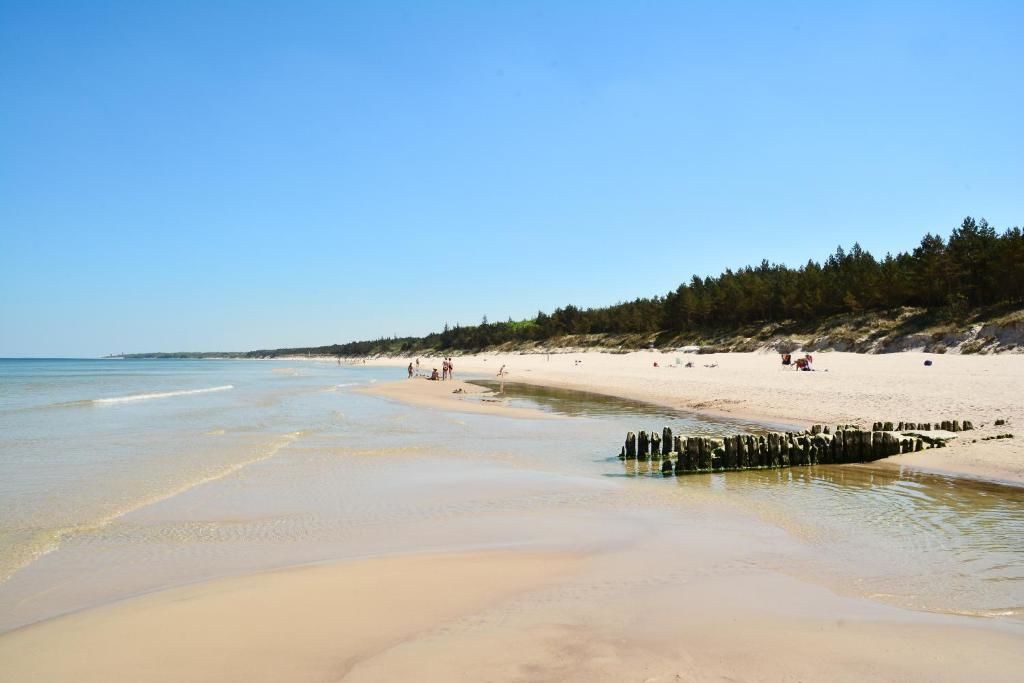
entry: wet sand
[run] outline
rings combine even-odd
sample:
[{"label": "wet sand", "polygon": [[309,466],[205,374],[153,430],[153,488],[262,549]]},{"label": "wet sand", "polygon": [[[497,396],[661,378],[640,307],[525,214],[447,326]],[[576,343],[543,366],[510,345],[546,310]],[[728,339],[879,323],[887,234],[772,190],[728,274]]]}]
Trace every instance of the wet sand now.
[{"label": "wet sand", "polygon": [[382,558],[329,566],[307,567],[210,582],[168,590],[23,628],[0,638],[0,656],[5,680],[67,680],[104,682],[116,680],[229,681],[341,680],[357,665],[427,629],[480,610],[561,574],[580,561],[576,558],[556,555],[492,553]]},{"label": "wet sand", "polygon": [[439,381],[432,381],[422,377],[414,377],[404,380],[375,384],[360,390],[364,394],[383,397],[426,408],[528,419],[550,419],[556,417],[540,410],[510,406],[504,399],[481,387],[461,380]]},{"label": "wet sand", "polygon": [[[743,566],[708,571],[733,552],[711,544],[705,557],[680,564],[636,566],[637,550],[594,557],[553,553],[501,552],[392,557],[278,571],[172,589],[26,627],[0,637],[0,654],[5,680],[150,681],[481,681],[700,681],[745,680],[914,681],[1015,681],[1024,662],[1021,629],[986,627],[951,618],[908,613],[859,600],[839,597],[821,588]],[[638,557],[668,559],[648,547]]]}]

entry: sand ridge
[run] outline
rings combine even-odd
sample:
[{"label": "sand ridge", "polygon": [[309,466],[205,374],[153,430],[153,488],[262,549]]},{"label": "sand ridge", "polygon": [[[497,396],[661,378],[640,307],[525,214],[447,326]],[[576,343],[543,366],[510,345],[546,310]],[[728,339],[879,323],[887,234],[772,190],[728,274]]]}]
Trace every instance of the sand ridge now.
[{"label": "sand ridge", "polygon": [[480,386],[459,380],[431,381],[421,376],[391,382],[377,383],[358,389],[360,393],[384,397],[427,408],[528,419],[559,419],[559,416],[536,409],[512,406],[504,399]]}]

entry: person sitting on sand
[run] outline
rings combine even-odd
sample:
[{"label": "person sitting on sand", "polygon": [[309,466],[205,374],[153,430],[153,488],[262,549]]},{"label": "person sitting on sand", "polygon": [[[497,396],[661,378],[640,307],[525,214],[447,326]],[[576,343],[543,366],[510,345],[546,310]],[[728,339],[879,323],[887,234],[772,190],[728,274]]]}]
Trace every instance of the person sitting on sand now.
[{"label": "person sitting on sand", "polygon": [[792,355],[787,353],[782,355],[782,365],[787,366],[791,365],[792,361]]},{"label": "person sitting on sand", "polygon": [[433,368],[432,374],[431,375],[429,379],[434,381],[438,381],[439,379],[439,374],[437,368]]}]

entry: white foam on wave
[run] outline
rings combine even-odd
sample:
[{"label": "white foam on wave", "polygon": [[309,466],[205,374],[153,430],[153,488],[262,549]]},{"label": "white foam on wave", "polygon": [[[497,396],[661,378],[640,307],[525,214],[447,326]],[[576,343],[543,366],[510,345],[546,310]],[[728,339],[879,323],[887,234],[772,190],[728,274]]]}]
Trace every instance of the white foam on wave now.
[{"label": "white foam on wave", "polygon": [[139,394],[117,397],[94,399],[89,402],[93,404],[112,404],[155,399],[209,393],[225,391],[234,389],[233,385],[225,385],[221,386],[198,389],[153,393]]},{"label": "white foam on wave", "polygon": [[323,389],[323,393],[335,393],[340,389],[354,386],[358,386],[361,384],[357,382],[350,382],[348,383],[342,383],[333,385]]}]

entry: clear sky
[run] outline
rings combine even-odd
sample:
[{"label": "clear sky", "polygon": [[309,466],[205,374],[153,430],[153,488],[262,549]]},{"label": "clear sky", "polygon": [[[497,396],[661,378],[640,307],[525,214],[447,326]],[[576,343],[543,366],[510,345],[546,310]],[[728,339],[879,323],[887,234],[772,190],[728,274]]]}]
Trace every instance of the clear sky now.
[{"label": "clear sky", "polygon": [[526,317],[570,303],[586,307],[668,292],[688,278],[769,260],[796,265],[857,241],[877,255],[912,248],[927,230],[947,234],[967,214],[986,218],[999,229],[1024,223],[1024,3],[544,2],[61,2],[0,0],[0,355],[97,355],[120,351],[243,350],[425,333],[451,323]]}]

